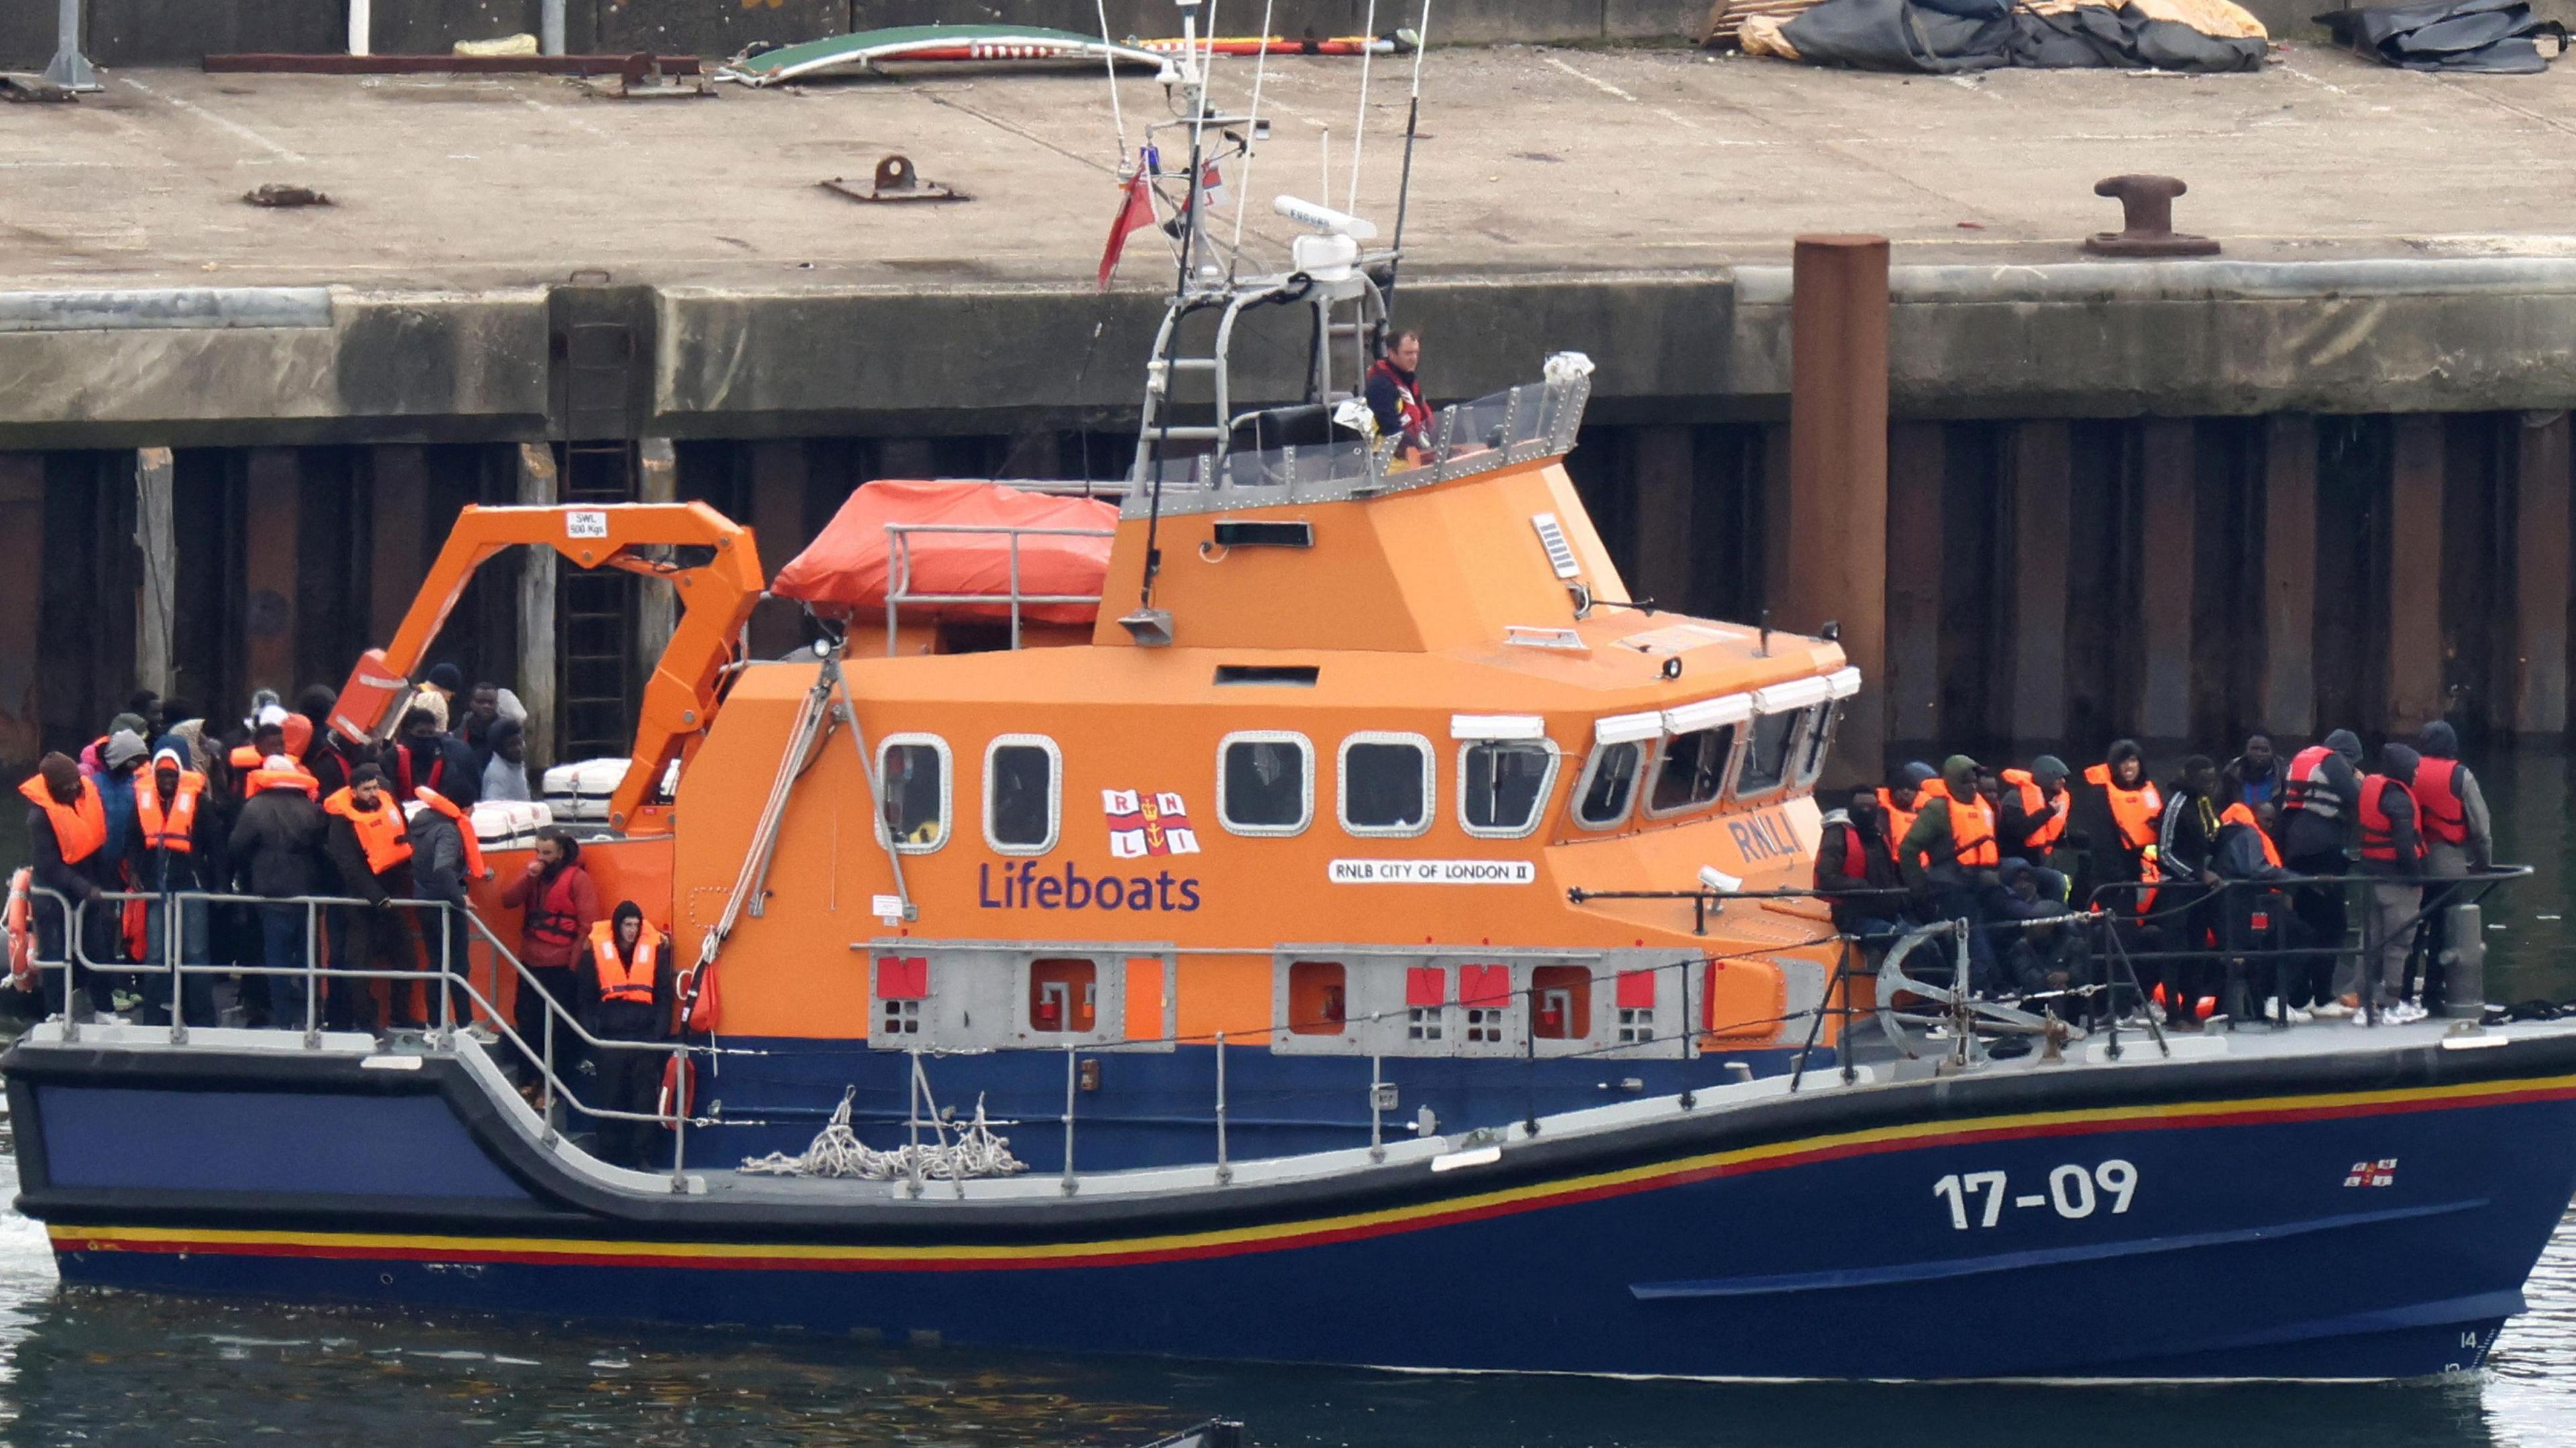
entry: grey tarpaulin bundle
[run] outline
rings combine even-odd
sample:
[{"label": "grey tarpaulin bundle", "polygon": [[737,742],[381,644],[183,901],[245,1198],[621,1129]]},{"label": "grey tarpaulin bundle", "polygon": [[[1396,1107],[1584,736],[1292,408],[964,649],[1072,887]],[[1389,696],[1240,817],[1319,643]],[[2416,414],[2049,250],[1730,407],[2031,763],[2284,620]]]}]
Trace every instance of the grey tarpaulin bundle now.
[{"label": "grey tarpaulin bundle", "polygon": [[2004,67],[2149,69],[2216,72],[2259,70],[2265,53],[2266,34],[2247,12],[2222,0],[2129,0],[2117,6],[2089,3],[2020,3],[2014,0],[1825,0],[1773,24],[1747,21],[1741,38],[1744,49],[1823,65],[1947,74]]},{"label": "grey tarpaulin bundle", "polygon": [[[2524,0],[2419,0],[2393,6],[2340,10],[2314,17],[2341,43],[2362,54],[2400,68],[2508,74],[2538,73],[2566,46],[2566,31],[2560,24],[2538,20]],[[2537,39],[2545,34],[2552,40],[2545,53]]]}]

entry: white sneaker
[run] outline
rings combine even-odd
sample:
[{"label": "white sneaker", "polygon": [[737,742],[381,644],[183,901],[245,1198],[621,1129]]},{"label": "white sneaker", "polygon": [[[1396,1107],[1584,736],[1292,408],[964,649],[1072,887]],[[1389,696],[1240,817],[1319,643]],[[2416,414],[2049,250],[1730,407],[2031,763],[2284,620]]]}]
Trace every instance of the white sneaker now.
[{"label": "white sneaker", "polygon": [[2343,1003],[2340,999],[2334,999],[2313,1007],[2311,1013],[2314,1018],[2330,1020],[2358,1017],[2356,1007]]},{"label": "white sneaker", "polygon": [[2282,1015],[2280,999],[2276,996],[2267,998],[2264,1003],[2262,1014],[2268,1018],[2278,1018]]},{"label": "white sneaker", "polygon": [[2419,1022],[2427,1018],[2428,1013],[2421,1007],[2410,1002],[2399,1001],[2382,1011],[2383,1022],[2394,1025],[2404,1025]]},{"label": "white sneaker", "polygon": [[2306,1008],[2290,1007],[2285,1018],[2290,1024],[2297,1025],[2309,1024],[2315,1017],[2313,1012]]},{"label": "white sneaker", "polygon": [[463,1033],[483,1045],[493,1045],[498,1043],[500,1037],[492,1028],[478,1022],[464,1028]]}]

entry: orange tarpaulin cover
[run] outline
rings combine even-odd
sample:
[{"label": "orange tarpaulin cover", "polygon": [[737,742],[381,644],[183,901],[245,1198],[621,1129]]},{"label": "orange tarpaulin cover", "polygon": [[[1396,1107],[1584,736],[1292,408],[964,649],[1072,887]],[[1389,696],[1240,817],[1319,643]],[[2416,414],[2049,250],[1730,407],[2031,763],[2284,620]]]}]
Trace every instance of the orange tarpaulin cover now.
[{"label": "orange tarpaulin cover", "polygon": [[[961,527],[1097,529],[1103,537],[1018,534],[1019,593],[1031,595],[1098,595],[1103,589],[1118,508],[1109,501],[1035,493],[993,482],[970,480],[910,481],[881,480],[866,483],[851,495],[811,545],[779,571],[769,588],[772,595],[799,600],[825,615],[882,614],[895,561],[888,523]],[[943,618],[1009,618],[1012,537],[1002,533],[917,532],[908,534],[908,594],[976,595],[992,602],[906,605],[904,617]],[[1060,623],[1089,623],[1097,616],[1096,603],[1023,605],[1023,619]]]}]

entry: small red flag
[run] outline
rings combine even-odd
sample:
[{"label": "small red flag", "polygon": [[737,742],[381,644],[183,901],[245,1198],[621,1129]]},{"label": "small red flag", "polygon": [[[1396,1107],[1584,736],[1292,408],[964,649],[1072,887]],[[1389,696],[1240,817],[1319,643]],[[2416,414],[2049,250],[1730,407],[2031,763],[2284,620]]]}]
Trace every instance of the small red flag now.
[{"label": "small red flag", "polygon": [[1098,271],[1098,289],[1104,291],[1121,256],[1126,238],[1136,230],[1151,226],[1156,222],[1152,196],[1146,177],[1140,172],[1129,180],[1119,213],[1110,231]]}]

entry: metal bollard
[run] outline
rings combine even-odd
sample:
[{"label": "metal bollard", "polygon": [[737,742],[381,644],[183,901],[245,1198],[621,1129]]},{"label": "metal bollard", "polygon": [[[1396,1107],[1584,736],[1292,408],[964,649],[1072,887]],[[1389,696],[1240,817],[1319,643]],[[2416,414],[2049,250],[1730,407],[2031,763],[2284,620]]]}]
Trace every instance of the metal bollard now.
[{"label": "metal bollard", "polygon": [[59,0],[57,49],[43,74],[43,79],[55,85],[76,91],[97,91],[103,89],[80,47],[80,35],[82,27],[81,0]]},{"label": "metal bollard", "polygon": [[2462,904],[2449,907],[2443,914],[2443,944],[2436,957],[2444,972],[2445,1014],[2452,1019],[2478,1020],[2484,1015],[2483,968],[2485,950],[2482,908],[2476,904]]}]

